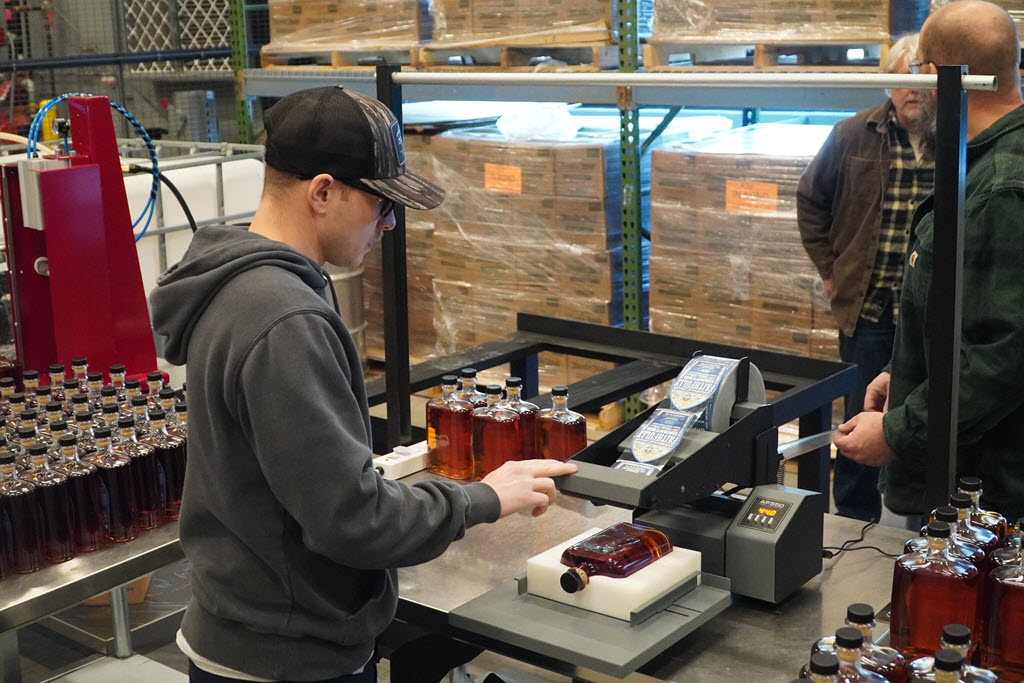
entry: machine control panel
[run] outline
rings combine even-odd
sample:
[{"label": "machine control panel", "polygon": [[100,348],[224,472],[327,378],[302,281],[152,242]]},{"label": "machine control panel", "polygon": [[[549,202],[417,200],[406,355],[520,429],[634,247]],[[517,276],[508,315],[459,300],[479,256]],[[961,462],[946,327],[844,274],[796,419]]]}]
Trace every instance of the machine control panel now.
[{"label": "machine control panel", "polygon": [[780,528],[787,513],[793,507],[792,503],[780,501],[762,497],[758,497],[750,500],[737,525],[743,527],[748,527],[771,533],[775,533]]}]

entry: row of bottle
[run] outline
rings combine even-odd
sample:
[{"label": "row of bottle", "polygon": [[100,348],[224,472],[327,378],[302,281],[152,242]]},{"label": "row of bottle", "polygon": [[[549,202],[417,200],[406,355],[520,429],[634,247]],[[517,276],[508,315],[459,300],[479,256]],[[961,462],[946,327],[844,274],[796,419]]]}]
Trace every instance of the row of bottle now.
[{"label": "row of bottle", "polygon": [[[826,652],[812,654],[807,675],[791,683],[802,683],[802,679],[809,679],[815,683],[848,683],[852,681],[886,681],[884,679],[857,669],[851,660],[844,660],[842,655]],[[901,679],[909,683],[922,683],[934,681],[940,683],[970,683],[974,681],[997,680],[991,672],[985,672],[994,677],[990,679],[975,679],[968,674],[965,655],[955,649],[942,649],[936,653],[934,658],[929,658],[934,666],[927,675]],[[850,652],[850,648],[840,648],[840,651]]]},{"label": "row of bottle", "polygon": [[514,377],[507,378],[504,395],[500,385],[488,385],[484,393],[477,389],[475,368],[463,368],[459,377],[448,375],[442,376],[442,397],[429,401],[426,407],[427,438],[431,471],[449,478],[479,480],[508,461],[541,458],[565,461],[586,446],[586,420],[584,416],[568,409],[568,389],[562,385],[551,390],[553,408],[541,410],[534,404],[520,399],[521,379]]},{"label": "row of bottle", "polygon": [[4,440],[0,448],[0,579],[9,572],[26,573],[38,570],[46,563],[57,564],[71,559],[78,554],[94,551],[106,542],[122,543],[134,539],[138,532],[157,527],[163,518],[176,519],[181,503],[187,459],[187,411],[184,404],[177,405],[179,421],[169,427],[162,408],[151,409],[141,431],[134,417],[120,417],[115,432],[106,424],[76,432],[52,422],[50,442],[31,437],[31,428],[22,429],[24,439],[12,445]]},{"label": "row of bottle", "polygon": [[991,669],[1003,680],[1019,680],[1024,678],[1024,578],[1020,523],[1011,527],[999,513],[981,509],[982,482],[974,476],[960,479],[957,492],[950,496],[949,505],[935,509],[921,537],[908,541],[904,554],[895,561],[891,599],[890,644],[909,657],[928,656],[940,649],[940,634],[945,624],[963,624],[972,629],[977,642],[970,658],[971,663]]}]

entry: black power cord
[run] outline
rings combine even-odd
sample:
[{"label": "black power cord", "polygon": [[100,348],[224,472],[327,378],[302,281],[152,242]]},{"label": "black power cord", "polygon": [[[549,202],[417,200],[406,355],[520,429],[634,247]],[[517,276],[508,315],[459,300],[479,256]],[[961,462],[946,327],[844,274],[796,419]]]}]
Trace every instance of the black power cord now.
[{"label": "black power cord", "polygon": [[175,197],[185,214],[193,233],[197,232],[197,226],[188,206],[180,192],[172,182],[168,180],[164,174],[157,170],[137,164],[130,164],[128,167],[129,172],[134,173],[144,172],[155,176],[159,181],[167,186]]},{"label": "black power cord", "polygon": [[831,546],[823,547],[823,557],[827,559],[835,558],[844,552],[863,550],[873,550],[886,557],[892,558],[896,558],[900,556],[899,554],[891,554],[876,546],[870,545],[854,545],[864,541],[866,532],[872,527],[875,526],[875,522],[869,522],[862,528],[858,538],[845,541],[841,546],[837,547]]}]

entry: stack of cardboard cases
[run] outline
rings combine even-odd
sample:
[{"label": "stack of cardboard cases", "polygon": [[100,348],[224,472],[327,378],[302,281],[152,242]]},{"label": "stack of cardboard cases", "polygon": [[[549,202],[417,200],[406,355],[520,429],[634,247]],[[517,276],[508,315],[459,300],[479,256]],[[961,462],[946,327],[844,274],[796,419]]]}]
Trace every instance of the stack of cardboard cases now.
[{"label": "stack of cardboard cases", "polygon": [[433,29],[429,0],[375,0],[371,2],[360,2],[356,0],[269,0],[270,49],[293,47],[312,48],[343,45],[351,48],[399,47],[407,48],[430,39]]},{"label": "stack of cardboard cases", "polygon": [[[437,0],[434,4],[434,42],[456,43],[489,40],[501,37],[514,37],[547,36],[563,43],[579,42],[575,34],[586,34],[588,42],[593,40],[594,29],[603,29],[610,40],[614,21],[613,0],[564,0],[552,3],[540,3],[527,0]],[[539,41],[539,45],[553,41]]]},{"label": "stack of cardboard cases", "polygon": [[798,179],[828,134],[829,126],[771,124],[735,129],[694,144],[671,145],[653,152],[651,179],[650,319],[652,331],[739,346],[824,358],[838,357],[837,335],[819,277],[803,249],[796,223],[795,193]]}]

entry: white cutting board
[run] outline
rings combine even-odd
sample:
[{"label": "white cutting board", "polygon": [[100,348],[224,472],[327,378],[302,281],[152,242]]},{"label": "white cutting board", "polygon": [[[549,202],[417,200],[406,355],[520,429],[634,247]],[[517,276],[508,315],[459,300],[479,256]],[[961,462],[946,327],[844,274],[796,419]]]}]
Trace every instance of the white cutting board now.
[{"label": "white cutting board", "polygon": [[701,556],[699,552],[681,548],[677,548],[626,578],[599,576],[590,577],[587,587],[575,593],[567,593],[560,587],[560,578],[568,568],[560,562],[561,555],[567,547],[599,532],[600,528],[594,528],[562,543],[532,558],[527,561],[527,593],[627,621],[632,613],[644,605],[676,588],[700,572]]}]

